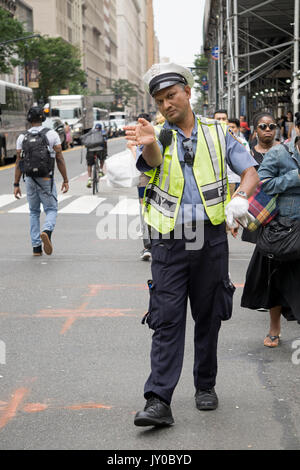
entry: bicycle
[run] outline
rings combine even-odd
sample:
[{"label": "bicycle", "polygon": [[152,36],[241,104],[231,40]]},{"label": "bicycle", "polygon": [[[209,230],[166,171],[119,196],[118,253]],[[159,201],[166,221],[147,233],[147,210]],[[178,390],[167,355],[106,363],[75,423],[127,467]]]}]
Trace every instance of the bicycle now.
[{"label": "bicycle", "polygon": [[99,161],[98,153],[96,152],[95,151],[94,157],[94,161],[92,173],[93,177],[92,186],[94,195],[99,192],[99,186],[98,188],[100,178],[99,175],[100,168]]}]

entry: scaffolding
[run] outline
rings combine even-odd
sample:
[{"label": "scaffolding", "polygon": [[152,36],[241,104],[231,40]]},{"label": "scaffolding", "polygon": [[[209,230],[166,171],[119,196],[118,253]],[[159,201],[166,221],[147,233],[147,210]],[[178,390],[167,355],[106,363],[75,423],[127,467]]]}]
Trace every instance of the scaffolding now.
[{"label": "scaffolding", "polygon": [[299,111],[299,82],[300,78],[299,61],[299,18],[300,0],[206,0],[204,24],[204,52],[209,59],[208,78],[209,82],[208,101],[208,112],[211,116],[217,108],[227,109],[229,117],[238,117],[245,114],[250,120],[257,111],[268,111],[279,117],[289,111],[295,112]]}]

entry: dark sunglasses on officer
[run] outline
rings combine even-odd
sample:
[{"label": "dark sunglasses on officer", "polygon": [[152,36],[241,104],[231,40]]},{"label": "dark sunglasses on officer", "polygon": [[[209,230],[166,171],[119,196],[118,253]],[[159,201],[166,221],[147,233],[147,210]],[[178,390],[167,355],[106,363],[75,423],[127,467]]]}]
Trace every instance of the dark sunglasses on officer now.
[{"label": "dark sunglasses on officer", "polygon": [[268,124],[264,123],[260,123],[259,125],[258,123],[258,128],[263,131],[265,131],[269,128],[272,132],[273,131],[276,129],[277,125],[273,123]]}]

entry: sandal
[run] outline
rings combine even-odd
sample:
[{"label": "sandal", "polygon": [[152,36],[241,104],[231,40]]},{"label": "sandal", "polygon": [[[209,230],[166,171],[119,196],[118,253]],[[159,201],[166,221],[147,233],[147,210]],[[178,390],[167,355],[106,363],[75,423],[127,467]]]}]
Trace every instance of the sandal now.
[{"label": "sandal", "polygon": [[265,339],[268,338],[270,338],[271,342],[273,343],[278,340],[277,344],[271,345],[267,344],[266,345],[264,340],[264,346],[271,348],[273,348],[278,347],[280,340],[280,334],[275,336],[273,336],[269,334],[268,334]]}]

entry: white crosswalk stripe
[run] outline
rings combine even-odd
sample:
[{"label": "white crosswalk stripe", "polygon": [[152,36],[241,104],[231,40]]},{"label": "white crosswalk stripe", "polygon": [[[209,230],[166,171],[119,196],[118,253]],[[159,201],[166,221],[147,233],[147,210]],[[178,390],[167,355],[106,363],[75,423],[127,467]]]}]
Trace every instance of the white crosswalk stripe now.
[{"label": "white crosswalk stripe", "polygon": [[124,198],[116,205],[112,211],[110,211],[110,214],[121,215],[139,215],[140,211],[139,207],[139,203],[138,199],[134,199]]},{"label": "white crosswalk stripe", "polygon": [[[102,197],[91,195],[86,195],[78,196],[67,194],[58,195],[59,210],[58,214],[77,214],[88,215],[95,211],[107,199]],[[20,200],[15,199],[14,195],[9,194],[5,194],[0,196],[0,213],[2,214],[6,213],[13,214],[28,214],[30,213],[28,201],[25,203],[27,195],[23,194]],[[113,208],[108,212],[112,215],[122,215],[135,216],[140,214],[139,203],[138,199],[127,198],[123,198],[118,202],[111,206]],[[60,207],[61,203],[63,203],[69,199],[73,199],[68,203],[61,208]],[[12,204],[15,204],[12,209]],[[16,203],[18,204],[16,208]]]},{"label": "white crosswalk stripe", "polygon": [[[27,203],[23,205],[14,209],[7,211],[10,213],[29,213],[29,204]],[[57,199],[58,199],[58,203],[62,202],[71,197],[70,195],[59,195]]]},{"label": "white crosswalk stripe", "polygon": [[[3,207],[16,201],[16,199],[14,195],[12,194],[3,194],[5,195],[0,195],[0,207]],[[26,197],[23,194],[22,198]]]},{"label": "white crosswalk stripe", "polygon": [[89,214],[95,210],[98,206],[100,204],[104,201],[105,201],[105,198],[101,198],[93,196],[82,196],[69,204],[58,212],[60,214]]}]

